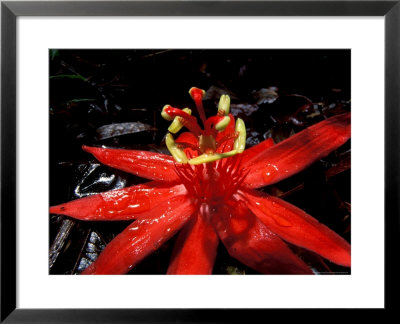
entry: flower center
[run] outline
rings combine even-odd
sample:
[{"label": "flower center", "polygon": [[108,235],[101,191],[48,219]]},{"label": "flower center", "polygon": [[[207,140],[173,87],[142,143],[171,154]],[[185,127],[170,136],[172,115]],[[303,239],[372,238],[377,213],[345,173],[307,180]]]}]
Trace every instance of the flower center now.
[{"label": "flower center", "polygon": [[[195,117],[191,116],[192,111],[188,108],[180,109],[172,107],[169,105],[164,106],[161,114],[163,118],[172,122],[169,128],[169,132],[166,137],[166,146],[177,163],[196,165],[218,161],[224,158],[231,157],[244,151],[246,142],[246,131],[244,121],[238,118],[235,123],[233,116],[229,113],[230,107],[230,97],[227,95],[222,95],[219,102],[217,115],[211,117],[206,119],[202,101],[205,95],[205,91],[194,87],[188,91],[195,103],[205,129],[201,129]],[[184,126],[191,132],[191,136],[186,135],[184,139],[179,138],[176,142],[171,133],[175,134],[180,131]]]},{"label": "flower center", "polygon": [[196,165],[188,164],[176,164],[176,171],[187,189],[195,204],[201,204],[205,203],[210,206],[217,206],[229,200],[242,183],[247,174],[241,166],[241,159],[240,155],[236,155],[229,158],[217,160],[213,162]]},{"label": "flower center", "polygon": [[211,135],[200,135],[199,140],[199,145],[200,151],[204,152],[206,154],[213,154],[216,150],[216,143],[215,138]]}]

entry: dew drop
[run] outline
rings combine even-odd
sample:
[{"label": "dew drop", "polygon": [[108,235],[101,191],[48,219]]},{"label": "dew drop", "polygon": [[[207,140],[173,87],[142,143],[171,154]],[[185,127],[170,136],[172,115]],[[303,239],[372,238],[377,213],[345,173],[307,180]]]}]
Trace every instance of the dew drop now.
[{"label": "dew drop", "polygon": [[137,195],[133,195],[131,198],[130,203],[127,207],[128,211],[134,213],[139,213],[144,212],[150,209],[150,200],[148,196],[146,195],[140,195],[140,197],[137,197]]},{"label": "dew drop", "polygon": [[275,178],[278,174],[279,171],[276,165],[271,164],[267,164],[264,169],[262,173],[262,174],[264,181],[268,182]]}]

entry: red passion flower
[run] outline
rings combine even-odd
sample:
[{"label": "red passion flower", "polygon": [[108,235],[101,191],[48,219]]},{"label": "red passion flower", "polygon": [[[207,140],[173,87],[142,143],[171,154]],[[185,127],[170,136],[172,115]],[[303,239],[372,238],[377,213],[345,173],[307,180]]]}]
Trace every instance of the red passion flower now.
[{"label": "red passion flower", "polygon": [[[313,274],[311,268],[290,249],[285,241],[314,252],[336,264],[347,267],[351,266],[350,245],[346,240],[300,209],[278,198],[255,189],[276,183],[299,172],[347,142],[350,137],[350,113],[341,114],[318,123],[275,145],[271,138],[246,150],[246,130],[243,120],[234,118],[229,112],[230,100],[228,95],[221,95],[216,116],[206,119],[202,103],[205,91],[192,87],[189,92],[195,103],[204,127],[200,126],[189,108],[179,109],[166,105],[162,111],[162,116],[172,122],[166,137],[166,144],[172,156],[152,152],[82,146],[84,150],[92,154],[103,164],[151,180],[147,183],[94,195],[51,207],[49,213],[66,215],[80,220],[101,221],[135,220],[110,242],[96,260],[82,274],[124,274],[180,231],[172,255],[167,274],[211,274],[219,242],[223,243],[230,255],[254,270],[267,274]],[[181,133],[176,139],[172,136],[184,127],[190,131]]]}]

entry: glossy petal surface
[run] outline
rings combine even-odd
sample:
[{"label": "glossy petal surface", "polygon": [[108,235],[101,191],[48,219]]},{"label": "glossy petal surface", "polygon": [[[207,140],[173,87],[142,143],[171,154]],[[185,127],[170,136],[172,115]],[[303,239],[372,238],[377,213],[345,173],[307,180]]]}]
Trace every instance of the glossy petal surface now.
[{"label": "glossy petal surface", "polygon": [[244,264],[262,273],[275,274],[312,274],[311,269],[300,259],[296,256],[278,236],[273,233],[255,217],[245,205],[244,203],[237,202],[236,206],[219,206],[216,211],[212,216],[212,221],[216,229],[221,240],[227,249],[230,255],[240,261]]},{"label": "glossy petal surface", "polygon": [[350,267],[351,263],[351,259],[350,246],[348,242],[337,234],[300,209],[276,197],[254,191],[247,191],[242,193],[249,203],[248,207],[270,230],[282,238],[287,241],[315,252],[337,264]]},{"label": "glossy petal surface", "polygon": [[175,196],[185,194],[187,189],[182,185],[169,186],[171,185],[156,182],[149,183],[110,191],[71,201],[60,205],[54,206],[50,208],[50,213],[67,215],[76,219],[93,221],[102,220],[128,220],[142,216],[151,213],[151,209],[157,205],[169,200]]},{"label": "glossy petal surface", "polygon": [[[272,184],[287,178],[301,171],[316,161],[328,155],[328,154],[342,145],[349,139],[351,134],[350,117],[350,113],[336,116],[314,125],[279,143],[265,150],[259,149],[266,144],[262,143],[255,146],[253,150],[248,150],[243,153],[243,162],[249,173],[244,182],[245,186],[252,188],[256,188]],[[251,152],[259,152],[255,155]]]},{"label": "glossy petal surface", "polygon": [[263,153],[271,147],[275,145],[273,140],[272,138],[268,138],[260,143],[248,149],[243,153],[243,157],[247,163],[249,163],[260,154]]},{"label": "glossy petal surface", "polygon": [[171,156],[163,154],[151,152],[133,150],[115,149],[82,146],[84,150],[94,155],[94,157],[102,163],[111,167],[151,180],[178,181],[179,179],[174,170],[174,160]]},{"label": "glossy petal surface", "polygon": [[153,218],[144,219],[135,221],[109,243],[96,261],[89,266],[82,274],[123,274],[129,271],[135,265],[148,255],[155,251],[164,243],[174,235],[185,223],[194,211],[194,208],[186,196],[179,196],[171,200],[162,204],[162,208],[158,208],[158,212],[153,210]]},{"label": "glossy petal surface", "polygon": [[177,239],[171,259],[167,274],[195,274],[204,275],[212,273],[214,263],[217,251],[218,243],[218,237],[213,228],[207,221],[205,221],[199,211],[182,230]]}]

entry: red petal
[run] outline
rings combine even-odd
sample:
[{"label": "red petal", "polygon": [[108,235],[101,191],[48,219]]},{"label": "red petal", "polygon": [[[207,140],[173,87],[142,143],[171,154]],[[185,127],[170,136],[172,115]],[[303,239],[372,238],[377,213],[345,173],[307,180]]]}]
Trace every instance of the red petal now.
[{"label": "red petal", "polygon": [[109,243],[96,261],[87,268],[82,274],[124,274],[148,255],[156,250],[176,233],[185,223],[194,211],[194,208],[190,200],[185,196],[180,196],[169,202],[164,202],[158,210],[154,212],[155,218],[135,221]]},{"label": "red petal", "polygon": [[273,233],[254,216],[244,203],[239,202],[233,207],[226,205],[221,205],[211,218],[219,236],[227,249],[230,255],[246,265],[262,273],[271,274],[312,274],[311,269],[299,258],[294,254],[280,238]]},{"label": "red petal", "polygon": [[278,198],[262,193],[254,191],[247,191],[242,193],[247,199],[249,203],[248,207],[270,230],[282,238],[287,241],[315,252],[337,264],[350,267],[351,263],[351,249],[349,243],[337,234],[300,209]]},{"label": "red petal", "polygon": [[187,132],[183,132],[175,141],[176,143],[185,145],[184,146],[184,151],[187,156],[191,158],[196,157],[199,155],[199,144],[198,137],[196,137],[193,133]]},{"label": "red petal", "polygon": [[183,143],[199,147],[199,144],[198,137],[196,137],[193,133],[187,132],[183,132],[185,133],[180,134],[178,138],[174,141],[177,143]]},{"label": "red petal", "polygon": [[200,213],[197,213],[183,229],[179,235],[175,245],[171,260],[167,274],[173,274],[204,275],[212,273],[214,263],[217,251],[218,243],[218,238],[212,226],[208,222],[204,220]]},{"label": "red petal", "polygon": [[[328,155],[328,154],[342,145],[349,139],[351,134],[350,117],[350,113],[336,116],[314,125],[266,150],[262,151],[256,146],[254,150],[247,150],[243,152],[243,162],[249,173],[244,182],[245,186],[252,188],[256,188],[275,183],[291,176],[299,172],[318,160]],[[253,154],[254,151],[261,151],[259,154]]]},{"label": "red petal", "polygon": [[164,154],[142,151],[133,150],[113,149],[83,146],[82,149],[94,155],[101,163],[150,180],[177,181],[179,178],[175,172],[174,161],[173,157]]},{"label": "red petal", "polygon": [[186,188],[182,185],[169,186],[156,182],[149,183],[110,191],[79,199],[56,206],[50,207],[50,213],[55,214],[63,214],[77,219],[94,221],[95,220],[130,220],[151,212],[151,208],[155,205],[171,199],[176,195],[186,194]]},{"label": "red petal", "polygon": [[268,138],[262,142],[250,148],[245,150],[243,154],[244,161],[248,162],[247,163],[253,159],[254,157],[257,158],[257,156],[261,153],[265,152],[267,150],[271,147],[275,145],[275,144],[272,138]]}]

